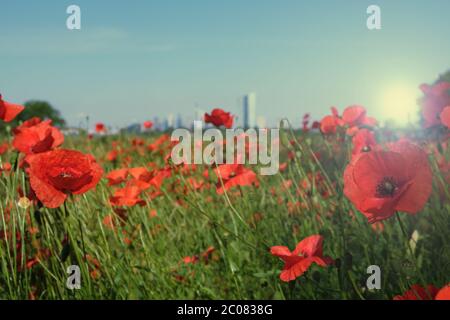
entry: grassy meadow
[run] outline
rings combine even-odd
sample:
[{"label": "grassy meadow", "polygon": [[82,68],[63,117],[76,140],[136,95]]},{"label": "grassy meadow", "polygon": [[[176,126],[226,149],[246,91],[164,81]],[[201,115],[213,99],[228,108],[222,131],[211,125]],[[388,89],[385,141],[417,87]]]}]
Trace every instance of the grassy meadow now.
[{"label": "grassy meadow", "polygon": [[[450,226],[448,185],[440,169],[437,156],[449,159],[450,151],[439,146],[439,151],[428,153],[433,175],[433,191],[423,210],[414,215],[400,212],[386,220],[371,225],[343,194],[343,173],[350,160],[352,149],[351,137],[341,134],[326,136],[317,131],[303,132],[283,128],[280,134],[280,172],[271,176],[257,176],[257,185],[235,186],[220,194],[215,190],[222,184],[208,165],[174,166],[166,157],[172,147],[169,141],[160,138],[164,133],[152,133],[140,135],[123,134],[112,136],[67,136],[62,147],[92,154],[104,170],[104,176],[93,190],[80,195],[72,195],[58,208],[47,208],[26,196],[30,191],[29,179],[20,154],[11,147],[1,155],[0,220],[0,299],[390,299],[405,292],[414,284],[444,286],[450,279]],[[324,268],[313,264],[302,276],[291,282],[281,281],[279,277],[283,262],[269,252],[272,246],[281,245],[293,250],[299,241],[315,233],[323,236],[323,254],[334,258],[334,263]],[[114,169],[143,167],[150,171],[165,169],[171,176],[164,176],[160,187],[140,191],[135,205],[113,206],[110,199],[119,185],[110,186],[105,176]],[[369,275],[366,268],[377,264],[381,270],[381,290],[368,290],[366,284]],[[81,289],[69,290],[66,286],[69,265],[79,265],[81,272]],[[399,138],[395,135],[379,129],[376,133],[381,144]],[[413,136],[427,148],[433,144],[418,131],[408,131],[407,135]],[[247,166],[257,173],[259,166]]]}]

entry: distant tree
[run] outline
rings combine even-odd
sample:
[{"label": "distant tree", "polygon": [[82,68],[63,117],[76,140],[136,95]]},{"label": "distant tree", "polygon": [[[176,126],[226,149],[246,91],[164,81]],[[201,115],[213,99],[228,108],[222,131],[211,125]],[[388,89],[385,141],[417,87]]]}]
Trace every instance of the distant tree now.
[{"label": "distant tree", "polygon": [[448,71],[440,75],[437,81],[435,82],[442,82],[440,81],[450,82],[450,70],[448,70]]},{"label": "distant tree", "polygon": [[51,104],[45,101],[32,100],[27,102],[24,104],[25,108],[23,112],[20,113],[16,119],[18,121],[24,121],[29,119],[33,117],[38,117],[44,120],[47,119],[51,119],[53,125],[61,127],[65,126],[65,121],[58,110],[54,108]]}]

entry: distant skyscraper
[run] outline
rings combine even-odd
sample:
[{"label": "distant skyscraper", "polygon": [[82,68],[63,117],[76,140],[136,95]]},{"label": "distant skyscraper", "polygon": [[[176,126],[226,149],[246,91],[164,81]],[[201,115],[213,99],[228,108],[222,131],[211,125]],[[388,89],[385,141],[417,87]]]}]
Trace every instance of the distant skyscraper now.
[{"label": "distant skyscraper", "polygon": [[203,121],[204,119],[204,114],[205,114],[204,110],[203,110],[196,108],[195,111],[195,119],[193,120],[199,121]]},{"label": "distant skyscraper", "polygon": [[161,130],[164,131],[165,131],[169,128],[168,123],[168,119],[164,119],[162,122],[161,126]]},{"label": "distant skyscraper", "polygon": [[176,128],[183,128],[183,120],[181,115],[179,114],[177,115],[176,124]]},{"label": "distant skyscraper", "polygon": [[199,128],[197,129],[201,128],[204,120],[204,116],[205,112],[203,110],[196,108],[195,110],[194,121],[196,121],[196,126],[194,126],[194,129]]},{"label": "distant skyscraper", "polygon": [[158,117],[154,117],[153,123],[155,124],[153,126],[155,130],[161,130],[161,124]]},{"label": "distant skyscraper", "polygon": [[174,128],[175,123],[175,119],[173,114],[169,114],[167,118],[167,127],[170,128]]},{"label": "distant skyscraper", "polygon": [[253,128],[256,126],[256,97],[255,93],[249,93],[248,95],[244,96],[243,103],[243,111],[244,129]]}]

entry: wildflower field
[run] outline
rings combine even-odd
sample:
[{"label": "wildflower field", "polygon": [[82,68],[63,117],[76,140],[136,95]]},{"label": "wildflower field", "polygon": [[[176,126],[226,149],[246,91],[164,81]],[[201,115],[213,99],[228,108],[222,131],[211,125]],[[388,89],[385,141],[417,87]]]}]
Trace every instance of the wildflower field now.
[{"label": "wildflower field", "polygon": [[[279,137],[280,155],[279,172],[274,175],[259,175],[259,165],[231,163],[216,165],[174,164],[170,156],[176,141],[171,141],[171,132],[153,132],[151,122],[144,123],[146,133],[108,135],[104,124],[97,124],[95,135],[64,136],[49,120],[32,118],[6,131],[1,137],[0,234],[0,299],[394,299],[449,299],[450,265],[450,149],[448,145],[450,134],[450,83],[439,82],[422,86],[422,125],[395,130],[382,127],[362,106],[335,108],[321,119],[313,121],[306,114],[301,129],[293,130],[286,120],[281,124]],[[219,108],[205,115],[205,121],[219,128],[233,127],[233,116]],[[6,125],[23,110],[23,106],[7,102],[6,92],[0,102],[0,117]],[[68,268],[73,265],[80,266],[81,280],[79,289],[67,288]]]}]

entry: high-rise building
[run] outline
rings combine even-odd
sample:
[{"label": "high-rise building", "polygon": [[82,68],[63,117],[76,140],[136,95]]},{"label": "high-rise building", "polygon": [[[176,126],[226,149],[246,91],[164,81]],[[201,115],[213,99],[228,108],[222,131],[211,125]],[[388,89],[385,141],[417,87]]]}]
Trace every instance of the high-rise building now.
[{"label": "high-rise building", "polygon": [[182,114],[178,114],[176,120],[176,128],[183,128],[183,119],[181,115]]},{"label": "high-rise building", "polygon": [[160,121],[158,117],[154,117],[153,122],[154,125],[153,126],[154,129],[159,131],[160,129],[161,131],[161,125]]},{"label": "high-rise building", "polygon": [[245,129],[252,128],[256,127],[256,94],[254,93],[249,93],[248,95],[244,96],[243,103],[243,119],[244,123],[243,124]]},{"label": "high-rise building", "polygon": [[198,108],[196,108],[195,111],[194,120],[199,121],[203,121],[204,119],[204,117],[205,111]]},{"label": "high-rise building", "polygon": [[163,120],[161,124],[161,130],[164,131],[168,130],[169,127],[168,122],[169,122],[167,118]]},{"label": "high-rise building", "polygon": [[170,128],[174,128],[175,124],[175,118],[173,114],[171,112],[167,117],[167,127]]},{"label": "high-rise building", "polygon": [[204,115],[205,113],[204,111],[198,108],[195,109],[194,122],[194,129],[198,129],[202,128],[204,119]]}]

